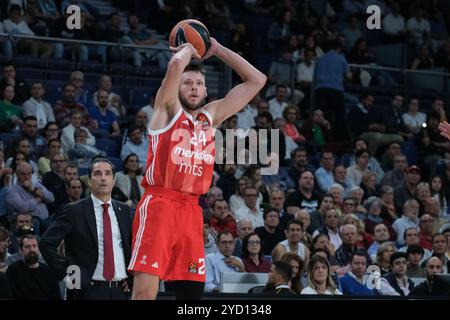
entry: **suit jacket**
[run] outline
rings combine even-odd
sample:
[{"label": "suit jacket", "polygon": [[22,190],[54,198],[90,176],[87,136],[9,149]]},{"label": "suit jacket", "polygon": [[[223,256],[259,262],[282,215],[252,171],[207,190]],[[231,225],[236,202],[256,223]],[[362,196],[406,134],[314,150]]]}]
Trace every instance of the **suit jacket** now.
[{"label": "suit jacket", "polygon": [[[76,265],[80,267],[81,275],[81,290],[89,288],[91,279],[95,271],[98,260],[98,239],[95,215],[92,199],[89,197],[66,205],[57,219],[47,230],[41,239],[39,246],[42,254],[47,263],[56,273],[59,279],[63,279],[67,274],[67,267],[71,265]],[[116,215],[121,235],[123,251],[125,260],[125,265],[128,266],[131,256],[131,219],[129,207],[123,203],[112,199],[112,206]],[[58,255],[57,248],[63,239],[65,246],[65,259]]]}]

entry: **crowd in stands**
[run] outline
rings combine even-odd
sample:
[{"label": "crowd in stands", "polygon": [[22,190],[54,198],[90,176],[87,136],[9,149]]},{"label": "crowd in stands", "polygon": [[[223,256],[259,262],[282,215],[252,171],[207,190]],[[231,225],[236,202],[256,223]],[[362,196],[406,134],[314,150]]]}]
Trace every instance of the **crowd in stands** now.
[{"label": "crowd in stands", "polygon": [[[271,57],[267,85],[245,108],[221,124],[220,132],[235,130],[232,139],[250,145],[249,129],[279,129],[279,135],[270,133],[257,147],[268,151],[270,159],[280,165],[276,175],[261,175],[267,163],[247,150],[245,157],[257,160],[252,164],[216,164],[210,191],[200,198],[204,219],[204,236],[206,260],[206,292],[219,292],[221,272],[260,272],[270,274],[265,291],[275,294],[384,295],[432,295],[430,282],[434,274],[448,274],[450,267],[450,142],[439,134],[438,124],[449,119],[448,98],[436,91],[430,105],[425,107],[420,95],[412,96],[405,90],[403,81],[384,72],[349,67],[349,63],[375,65],[376,58],[365,36],[365,10],[369,4],[379,5],[383,15],[383,42],[406,44],[418,53],[407,68],[425,69],[437,66],[450,71],[449,1],[320,0],[316,1],[182,1],[154,1],[145,9],[140,1],[135,1],[135,13],[128,16],[128,32],[121,29],[120,15],[114,12],[103,20],[89,1],[11,0],[2,2],[0,32],[144,45],[150,48],[125,50],[127,57],[137,67],[151,61],[164,71],[170,58],[167,43],[154,36],[143,24],[164,36],[179,19],[199,18],[234,50],[254,63],[259,52]],[[88,179],[84,170],[92,158],[99,155],[112,159],[117,168],[113,198],[128,203],[133,212],[144,191],[141,186],[149,147],[146,129],[152,114],[152,105],[144,106],[127,122],[121,121],[132,114],[128,105],[113,89],[110,74],[99,75],[97,91],[91,93],[84,89],[84,72],[74,70],[63,87],[58,101],[47,101],[45,82],[18,78],[14,62],[2,65],[0,82],[0,180],[0,298],[7,295],[1,290],[9,282],[13,298],[61,298],[54,273],[46,267],[38,248],[39,238],[67,204],[89,195]],[[12,58],[15,51],[43,58],[110,61],[121,60],[119,48],[21,39],[0,38],[4,56]],[[82,31],[68,30],[65,26],[65,5],[82,4]],[[261,47],[247,20],[248,15],[269,23]],[[391,87],[389,100],[381,101],[372,86]],[[381,276],[374,285],[366,273],[369,266]],[[357,94],[346,90],[353,83],[365,88]],[[217,157],[227,158],[225,145],[217,149]],[[278,151],[267,149],[275,138]],[[40,265],[38,278],[29,273]],[[423,283],[413,283],[413,278],[422,278]],[[124,5],[124,1],[116,0],[115,5]]]}]

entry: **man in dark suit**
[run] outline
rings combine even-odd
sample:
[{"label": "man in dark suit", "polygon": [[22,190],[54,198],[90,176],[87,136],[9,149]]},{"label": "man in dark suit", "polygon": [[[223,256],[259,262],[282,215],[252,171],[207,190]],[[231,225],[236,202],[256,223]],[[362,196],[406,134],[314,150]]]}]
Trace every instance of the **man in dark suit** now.
[{"label": "man in dark suit", "polygon": [[271,271],[268,276],[268,282],[263,292],[268,293],[280,295],[295,295],[295,291],[291,290],[288,284],[292,277],[292,271],[291,267],[288,263],[281,261],[277,261],[273,263]]},{"label": "man in dark suit", "polygon": [[[68,291],[68,299],[94,299],[117,300],[127,299],[130,291],[128,285],[129,275],[126,268],[130,261],[131,253],[131,217],[129,208],[126,204],[110,199],[114,183],[113,165],[108,159],[98,158],[91,162],[88,173],[91,190],[91,196],[67,205],[58,216],[57,220],[52,224],[43,236],[40,242],[41,252],[50,267],[56,272],[59,279],[66,277],[68,267],[74,265],[80,267],[80,287]],[[57,254],[57,248],[63,239],[65,246],[65,260]]]}]

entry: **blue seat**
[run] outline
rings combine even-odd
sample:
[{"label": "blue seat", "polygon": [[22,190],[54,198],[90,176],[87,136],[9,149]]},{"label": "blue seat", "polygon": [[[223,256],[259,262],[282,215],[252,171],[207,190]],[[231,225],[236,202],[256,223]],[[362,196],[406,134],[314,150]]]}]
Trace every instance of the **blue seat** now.
[{"label": "blue seat", "polygon": [[115,157],[119,156],[119,149],[117,144],[115,140],[103,138],[97,138],[96,141],[96,147],[101,150],[105,151],[108,157]]},{"label": "blue seat", "polygon": [[11,147],[14,140],[20,137],[20,135],[13,133],[0,133],[0,140],[3,144],[4,150],[11,150]]},{"label": "blue seat", "polygon": [[400,143],[402,153],[407,157],[408,165],[416,165],[418,164],[419,156],[418,151],[416,145],[412,142],[406,141],[404,141]]},{"label": "blue seat", "polygon": [[350,162],[354,156],[354,154],[352,153],[346,153],[341,156],[341,164],[345,166],[347,168],[350,164]]},{"label": "blue seat", "polygon": [[117,172],[122,171],[123,169],[123,161],[118,157],[108,157],[107,159],[113,163],[114,167],[114,171]]}]

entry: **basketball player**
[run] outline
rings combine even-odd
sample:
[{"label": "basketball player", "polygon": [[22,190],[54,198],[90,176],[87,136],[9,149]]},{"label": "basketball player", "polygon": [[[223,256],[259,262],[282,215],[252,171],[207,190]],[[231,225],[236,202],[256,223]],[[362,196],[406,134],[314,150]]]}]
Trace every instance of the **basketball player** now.
[{"label": "basketball player", "polygon": [[132,299],[156,299],[160,279],[174,283],[177,299],[201,299],[205,280],[205,267],[203,235],[203,219],[201,209],[198,205],[198,196],[207,192],[211,182],[215,155],[214,144],[214,131],[223,121],[240,111],[265,85],[266,77],[239,55],[218,43],[215,39],[211,37],[211,45],[203,59],[214,55],[232,68],[241,78],[243,82],[231,89],[223,99],[213,101],[205,105],[206,91],[204,71],[200,65],[190,63],[192,58],[200,59],[198,52],[189,42],[172,49],[175,53],[170,60],[166,74],[157,93],[154,105],[154,114],[149,125],[148,131],[150,144],[147,161],[147,168],[143,184],[145,192],[137,208],[133,226],[133,252],[129,267],[134,273],[134,285]]},{"label": "basketball player", "polygon": [[442,122],[439,124],[439,128],[441,135],[445,137],[450,140],[450,124],[446,122]]}]

